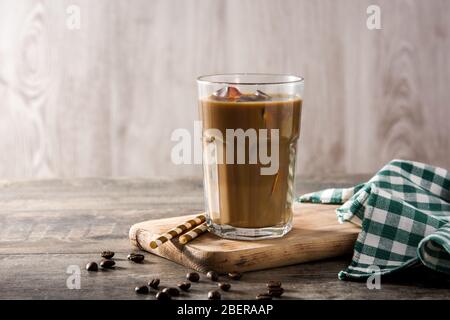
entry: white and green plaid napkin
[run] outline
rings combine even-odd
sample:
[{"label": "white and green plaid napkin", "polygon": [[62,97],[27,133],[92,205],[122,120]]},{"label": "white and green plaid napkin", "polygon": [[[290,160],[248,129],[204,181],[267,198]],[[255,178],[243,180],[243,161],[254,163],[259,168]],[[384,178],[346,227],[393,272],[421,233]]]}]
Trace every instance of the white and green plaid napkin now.
[{"label": "white and green plaid napkin", "polygon": [[446,170],[416,162],[400,160],[394,160],[385,166],[371,179],[366,183],[347,189],[329,189],[301,196],[296,201],[317,203],[344,204],[336,210],[340,222],[348,221],[360,225],[362,229],[357,239],[351,264],[344,270],[339,273],[339,279],[349,279],[366,278],[379,269],[379,274],[388,274],[421,263],[430,268],[450,275],[450,174]]}]

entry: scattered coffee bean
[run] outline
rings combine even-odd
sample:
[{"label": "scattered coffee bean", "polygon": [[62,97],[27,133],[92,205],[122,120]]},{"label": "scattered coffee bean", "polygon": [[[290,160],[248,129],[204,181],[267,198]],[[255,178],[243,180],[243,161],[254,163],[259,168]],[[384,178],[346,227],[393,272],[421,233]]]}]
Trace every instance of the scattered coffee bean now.
[{"label": "scattered coffee bean", "polygon": [[194,282],[198,282],[200,278],[199,274],[195,272],[189,272],[191,273],[187,273],[186,277],[189,281]]},{"label": "scattered coffee bean", "polygon": [[158,289],[158,287],[160,283],[160,279],[156,278],[157,279],[153,279],[149,282],[148,283],[149,286],[154,289]]},{"label": "scattered coffee bean", "polygon": [[263,294],[258,294],[256,297],[257,300],[272,300],[272,296],[266,293],[261,293]]},{"label": "scattered coffee bean", "polygon": [[114,255],[115,253],[112,251],[104,251],[101,253],[101,257],[102,257],[106,259],[111,259]]},{"label": "scattered coffee bean", "polygon": [[86,270],[89,271],[98,271],[98,266],[96,262],[91,262],[86,265]]},{"label": "scattered coffee bean", "polygon": [[240,280],[240,279],[242,276],[242,274],[238,272],[230,272],[229,274],[228,272],[228,277],[233,280]]},{"label": "scattered coffee bean", "polygon": [[231,287],[232,286],[228,283],[220,282],[219,284],[218,282],[218,286],[221,290],[225,291],[229,291]]},{"label": "scattered coffee bean", "polygon": [[111,268],[115,265],[115,261],[111,260],[102,260],[100,263],[100,267],[105,268]]},{"label": "scattered coffee bean", "polygon": [[183,282],[178,284],[178,288],[179,288],[184,291],[188,291],[190,289],[191,285],[191,283],[189,282]]},{"label": "scattered coffee bean", "polygon": [[139,286],[135,288],[135,292],[139,294],[148,294],[149,292],[148,286],[144,285],[140,286]]},{"label": "scattered coffee bean", "polygon": [[161,291],[164,292],[165,292],[169,294],[170,296],[175,297],[179,296],[180,294],[179,290],[177,288],[171,287],[167,287],[169,288],[165,288]]},{"label": "scattered coffee bean", "polygon": [[168,293],[163,291],[159,291],[156,295],[156,299],[159,300],[171,300],[171,295]]},{"label": "scattered coffee bean", "polygon": [[144,259],[144,255],[141,254],[131,253],[127,256],[127,259],[132,261],[135,262],[139,263],[143,261]]},{"label": "scattered coffee bean", "polygon": [[217,281],[219,277],[217,273],[213,271],[209,271],[208,273],[207,271],[207,276],[210,280],[215,281]]},{"label": "scattered coffee bean", "polygon": [[271,287],[273,288],[269,288],[267,293],[272,296],[275,297],[279,297],[284,293],[284,289],[281,287]]},{"label": "scattered coffee bean", "polygon": [[211,291],[209,291],[208,294],[208,299],[211,300],[219,300],[221,299],[221,295],[219,291],[215,290]]},{"label": "scattered coffee bean", "polygon": [[280,281],[272,281],[274,280],[270,281],[267,283],[267,287],[270,288],[278,288],[282,286],[280,285],[282,285]]}]

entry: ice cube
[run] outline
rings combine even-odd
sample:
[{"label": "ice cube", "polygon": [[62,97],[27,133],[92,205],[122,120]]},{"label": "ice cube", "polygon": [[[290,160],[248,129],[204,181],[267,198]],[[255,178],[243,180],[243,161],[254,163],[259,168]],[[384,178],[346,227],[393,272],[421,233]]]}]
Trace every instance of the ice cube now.
[{"label": "ice cube", "polygon": [[256,90],[256,96],[261,100],[270,100],[273,98],[267,94],[259,90]]},{"label": "ice cube", "polygon": [[246,95],[241,95],[237,101],[240,102],[246,102],[259,101],[260,99],[254,94],[244,94]]},{"label": "ice cube", "polygon": [[265,93],[259,90],[257,90],[256,93],[252,94],[247,94],[241,95],[237,101],[240,102],[244,102],[263,101],[267,101],[271,100],[271,97]]},{"label": "ice cube", "polygon": [[241,96],[242,95],[240,91],[236,88],[231,86],[227,86],[220,89],[213,93],[213,97],[220,100],[232,100],[239,99]]}]

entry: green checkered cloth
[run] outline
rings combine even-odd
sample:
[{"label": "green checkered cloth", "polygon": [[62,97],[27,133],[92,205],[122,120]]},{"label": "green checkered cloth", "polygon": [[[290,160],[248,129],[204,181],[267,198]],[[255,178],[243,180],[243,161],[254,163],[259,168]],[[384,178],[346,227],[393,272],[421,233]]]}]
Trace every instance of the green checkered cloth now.
[{"label": "green checkered cloth", "polygon": [[374,274],[387,274],[405,269],[405,268],[422,264],[434,270],[450,274],[450,173],[444,169],[416,162],[400,160],[394,160],[385,166],[371,179],[367,182],[348,189],[329,189],[301,196],[296,201],[305,202],[336,204],[344,204],[336,212],[340,222],[348,221],[360,225],[362,229],[355,243],[354,252],[351,264],[344,270],[339,273],[339,279],[363,279]]}]

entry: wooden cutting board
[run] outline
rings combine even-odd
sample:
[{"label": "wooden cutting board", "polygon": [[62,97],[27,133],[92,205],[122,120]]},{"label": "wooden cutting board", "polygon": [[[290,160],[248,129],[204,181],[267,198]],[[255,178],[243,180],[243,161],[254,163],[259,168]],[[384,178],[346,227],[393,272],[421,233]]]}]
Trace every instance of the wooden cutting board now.
[{"label": "wooden cutting board", "polygon": [[351,253],[360,228],[350,223],[339,224],[334,210],[338,207],[331,205],[309,204],[300,204],[294,209],[293,228],[285,237],[277,239],[250,241],[240,241],[223,239],[210,233],[206,233],[184,245],[179,244],[177,238],[165,243],[157,249],[151,249],[149,244],[156,236],[193,217],[194,215],[146,221],[133,225],[129,232],[130,241],[134,246],[201,272],[212,270],[223,272],[237,271],[242,272],[283,266],[333,257]]}]

